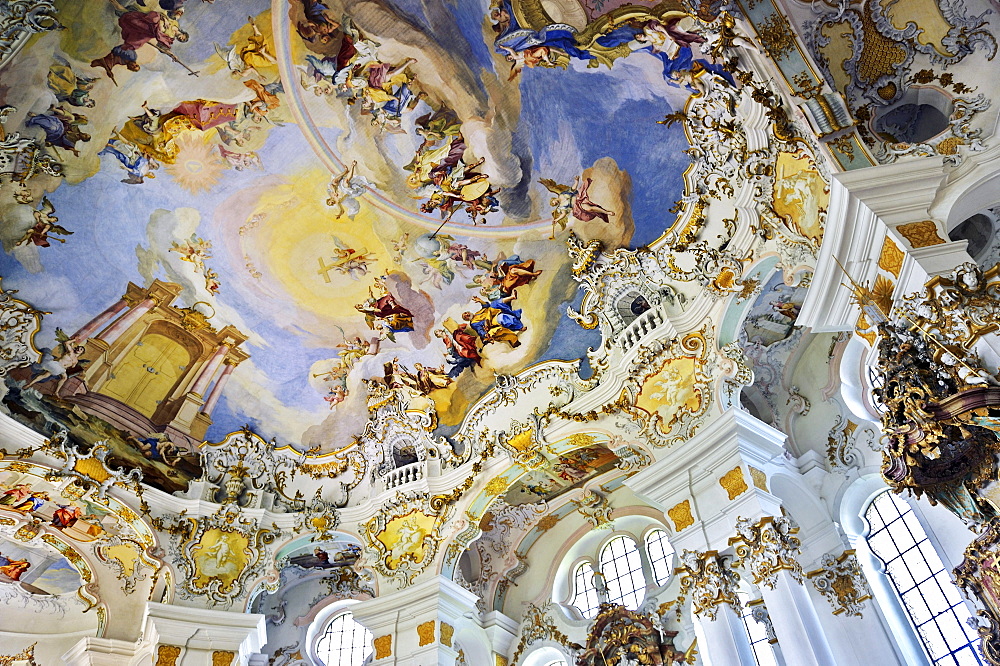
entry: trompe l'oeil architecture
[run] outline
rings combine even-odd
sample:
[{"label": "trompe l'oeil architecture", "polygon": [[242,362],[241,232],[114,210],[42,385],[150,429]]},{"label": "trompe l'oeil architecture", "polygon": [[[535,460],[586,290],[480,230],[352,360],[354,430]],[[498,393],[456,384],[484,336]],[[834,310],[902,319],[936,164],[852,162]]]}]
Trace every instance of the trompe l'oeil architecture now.
[{"label": "trompe l'oeil architecture", "polygon": [[1000,8],[994,0],[460,0],[11,0],[0,5],[0,665],[51,666],[612,666],[684,664],[711,666],[1000,666],[1000,86],[996,63]]}]

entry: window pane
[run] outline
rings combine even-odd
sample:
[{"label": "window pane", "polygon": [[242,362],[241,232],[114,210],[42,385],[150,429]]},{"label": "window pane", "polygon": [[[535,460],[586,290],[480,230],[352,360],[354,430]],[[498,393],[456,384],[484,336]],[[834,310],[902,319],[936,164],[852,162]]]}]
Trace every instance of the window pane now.
[{"label": "window pane", "polygon": [[743,606],[742,619],[748,634],[757,666],[779,666],[772,644],[768,641],[767,628],[764,623],[760,622],[753,618],[753,609],[761,604],[748,604],[749,596],[745,593],[738,593]]},{"label": "window pane", "polygon": [[868,543],[872,551],[886,564],[886,574],[901,600],[934,666],[952,666],[956,664],[982,664],[978,651],[979,638],[966,624],[971,615],[962,601],[941,560],[909,505],[889,491],[885,491],[874,499],[864,514],[870,528]]},{"label": "window pane", "polygon": [[668,582],[672,573],[673,549],[668,540],[666,531],[657,529],[650,532],[646,538],[647,552],[656,584],[662,586]]},{"label": "window pane", "polygon": [[372,643],[373,635],[368,629],[353,619],[353,613],[347,612],[336,616],[327,624],[326,628],[316,644],[317,655],[326,666],[361,666],[373,652]]},{"label": "window pane", "polygon": [[618,536],[608,542],[601,553],[600,559],[601,569],[605,579],[609,602],[620,604],[632,610],[637,610],[644,597],[646,584],[641,565],[641,557],[634,541],[628,537]]},{"label": "window pane", "polygon": [[598,594],[594,582],[594,571],[590,563],[583,563],[577,569],[574,578],[574,586],[575,594],[572,603],[581,613],[585,617],[589,619],[595,617],[599,604]]}]

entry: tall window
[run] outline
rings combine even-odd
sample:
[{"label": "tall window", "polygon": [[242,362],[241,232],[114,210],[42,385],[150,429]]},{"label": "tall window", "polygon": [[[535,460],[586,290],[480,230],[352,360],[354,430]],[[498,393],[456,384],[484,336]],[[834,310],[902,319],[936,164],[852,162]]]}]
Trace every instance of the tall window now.
[{"label": "tall window", "polygon": [[979,637],[968,622],[971,616],[944,565],[910,507],[888,490],[875,497],[864,514],[870,528],[867,540],[872,551],[885,565],[887,575],[900,599],[932,663],[936,665],[959,666],[982,664],[977,648]]},{"label": "tall window", "polygon": [[316,650],[317,655],[326,666],[362,666],[367,658],[373,653],[372,641],[374,637],[369,630],[355,620],[352,613],[348,611],[337,615],[328,623],[323,633],[317,641]]},{"label": "tall window", "polygon": [[672,573],[673,568],[672,564],[674,551],[669,542],[666,531],[661,529],[657,529],[649,532],[646,538],[646,548],[651,568],[656,584],[661,586],[667,583]]},{"label": "tall window", "polygon": [[767,612],[762,603],[751,603],[747,594],[739,593],[740,599],[743,605],[742,618],[754,655],[755,661],[758,666],[782,666],[783,662],[779,661],[775,651],[776,642]]},{"label": "tall window", "polygon": [[639,550],[632,539],[625,536],[617,536],[607,543],[601,552],[600,559],[600,566],[606,582],[608,599],[611,603],[619,604],[636,611],[644,599],[646,583],[642,570],[642,562]]},{"label": "tall window", "polygon": [[594,581],[594,570],[590,563],[586,562],[577,567],[574,577],[574,588],[575,594],[572,603],[581,613],[585,617],[589,619],[595,616],[600,603],[598,593]]}]

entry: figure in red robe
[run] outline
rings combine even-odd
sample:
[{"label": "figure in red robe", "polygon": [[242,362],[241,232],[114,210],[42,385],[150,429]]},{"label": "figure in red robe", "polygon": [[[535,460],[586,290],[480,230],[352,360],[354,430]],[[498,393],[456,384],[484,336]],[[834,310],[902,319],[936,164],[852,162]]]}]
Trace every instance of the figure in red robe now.
[{"label": "figure in red robe", "polygon": [[51,523],[52,526],[61,529],[72,527],[82,516],[82,512],[80,508],[72,505],[65,505],[59,504],[54,513]]},{"label": "figure in red robe", "polygon": [[122,44],[114,47],[108,55],[91,61],[91,67],[102,67],[110,79],[116,83],[113,71],[116,66],[124,66],[130,71],[139,71],[136,51],[141,47],[152,42],[161,50],[168,51],[175,40],[182,42],[188,41],[188,34],[177,29],[174,17],[155,11],[144,12],[138,11],[129,11],[120,15],[118,21],[122,37]]},{"label": "figure in red robe", "polygon": [[438,329],[433,333],[444,342],[446,349],[446,359],[450,367],[447,374],[453,378],[457,378],[463,370],[469,367],[481,365],[482,358],[477,347],[477,336],[467,325],[461,324],[450,333],[444,329]]}]

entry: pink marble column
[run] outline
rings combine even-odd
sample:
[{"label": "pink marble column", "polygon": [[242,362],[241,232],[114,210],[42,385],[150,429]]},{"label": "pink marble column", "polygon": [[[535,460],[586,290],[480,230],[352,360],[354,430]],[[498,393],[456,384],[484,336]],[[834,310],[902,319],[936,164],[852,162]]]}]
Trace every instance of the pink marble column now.
[{"label": "pink marble column", "polygon": [[73,339],[81,342],[92,337],[96,333],[102,330],[106,324],[116,317],[127,308],[127,304],[124,299],[120,299],[98,316],[86,324],[73,335]]},{"label": "pink marble column", "polygon": [[215,351],[200,373],[190,391],[200,396],[203,395],[211,382],[217,369],[230,349],[229,345],[221,344]]},{"label": "pink marble column", "polygon": [[231,364],[227,364],[219,378],[213,387],[209,395],[202,411],[207,415],[211,415],[220,397],[224,387],[229,377],[234,370],[236,366]]},{"label": "pink marble column", "polygon": [[157,302],[152,298],[147,298],[137,304],[123,316],[114,323],[108,329],[101,337],[108,345],[112,344],[127,330],[154,307]]}]

